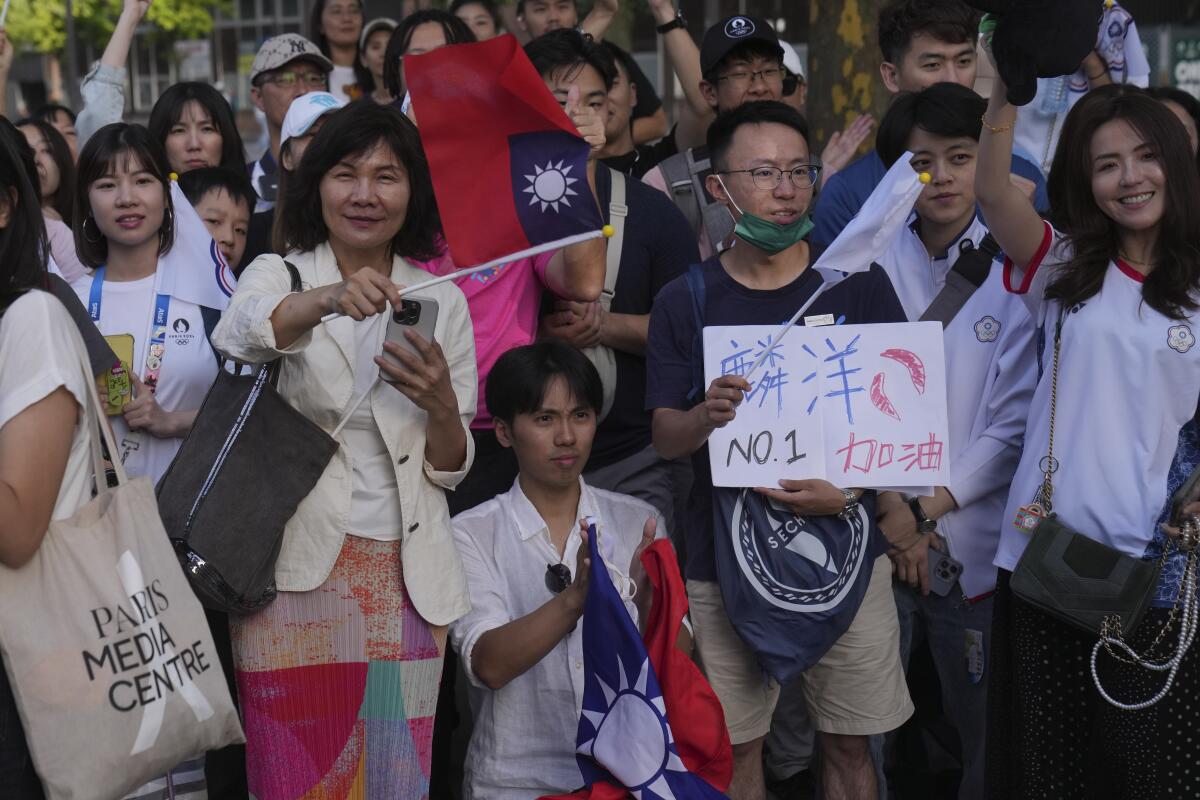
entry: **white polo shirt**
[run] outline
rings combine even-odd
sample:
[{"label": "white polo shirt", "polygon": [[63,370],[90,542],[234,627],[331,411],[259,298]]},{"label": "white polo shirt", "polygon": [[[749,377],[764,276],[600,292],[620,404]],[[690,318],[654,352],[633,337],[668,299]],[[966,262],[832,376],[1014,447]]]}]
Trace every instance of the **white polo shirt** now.
[{"label": "white polo shirt", "polygon": [[[516,480],[510,491],[452,518],[453,532],[468,580],[472,611],[451,626],[451,637],[471,684],[471,705],[475,712],[475,724],[465,763],[464,800],[526,800],[543,795],[572,791],[584,783],[573,754],[584,691],[583,625],[579,625],[532,668],[497,691],[483,686],[471,668],[472,649],[484,634],[533,612],[554,597],[545,584],[546,566],[560,561],[543,520]],[[598,520],[598,544],[612,580],[636,624],[637,614],[630,598],[628,570],[648,516],[657,518],[656,538],[666,537],[665,523],[653,506],[635,498],[590,487],[580,479],[582,491],[576,518],[591,516]],[[568,536],[562,559],[574,575],[581,538],[576,526]]]},{"label": "white polo shirt", "polygon": [[[1000,538],[1001,521],[1010,483],[1019,459],[1029,406],[1036,382],[1035,329],[1021,300],[1004,289],[1000,264],[995,264],[987,279],[971,296],[945,330],[944,347],[946,362],[951,491],[959,507],[938,519],[938,530],[947,542],[951,555],[965,565],[960,582],[966,596],[975,598],[994,589],[996,570],[992,564]],[[914,213],[880,260],[911,322],[918,320],[945,285],[946,277],[965,247],[978,247],[989,231],[977,216],[941,256],[931,258],[918,235]]]},{"label": "white polo shirt", "polygon": [[[1180,435],[1195,415],[1200,389],[1200,347],[1196,346],[1196,322],[1193,316],[1181,321],[1168,318],[1144,303],[1142,291],[1143,276],[1122,261],[1110,262],[1100,292],[1067,312],[1063,319],[1054,446],[1060,465],[1054,477],[1053,510],[1072,528],[1132,556],[1142,557],[1156,534],[1158,522],[1170,501],[1170,487],[1179,484],[1200,458],[1192,436]],[[1043,243],[1023,274],[1005,262],[1005,286],[1022,298],[1043,332],[1042,373],[1032,402],[1024,449],[1007,502],[996,566],[1013,570],[1029,538],[1012,524],[1019,508],[1031,502],[1043,477],[1037,465],[1047,452],[1055,328],[1059,319],[1059,303],[1043,299],[1047,285],[1072,252],[1064,237],[1046,223]]]}]

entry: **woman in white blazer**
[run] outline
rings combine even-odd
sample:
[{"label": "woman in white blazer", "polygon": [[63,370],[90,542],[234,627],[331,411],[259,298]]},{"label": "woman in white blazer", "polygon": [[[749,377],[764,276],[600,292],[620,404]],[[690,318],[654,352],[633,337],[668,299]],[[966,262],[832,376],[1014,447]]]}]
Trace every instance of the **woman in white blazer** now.
[{"label": "woman in white blazer", "polygon": [[[474,454],[468,427],[476,407],[476,373],[471,322],[463,294],[449,281],[421,293],[440,306],[432,343],[410,333],[412,353],[384,340],[389,314],[400,305],[399,288],[429,277],[407,261],[431,255],[439,226],[428,167],[414,126],[393,107],[363,104],[333,112],[309,146],[288,189],[284,230],[289,262],[298,270],[304,291],[294,294],[283,258],[262,255],[248,267],[213,339],[218,349],[234,359],[257,364],[284,356],[278,387],[288,402],[329,432],[365,392],[366,396],[337,437],[340,449],[287,526],[276,572],[280,596],[266,610],[232,623],[239,692],[246,726],[249,788],[254,797],[283,800],[311,795],[419,798],[428,794],[429,752],[447,625],[470,609],[464,574],[452,539],[445,496],[466,474]],[[380,358],[385,346],[403,367]],[[344,315],[322,324],[321,317],[336,311]]]}]

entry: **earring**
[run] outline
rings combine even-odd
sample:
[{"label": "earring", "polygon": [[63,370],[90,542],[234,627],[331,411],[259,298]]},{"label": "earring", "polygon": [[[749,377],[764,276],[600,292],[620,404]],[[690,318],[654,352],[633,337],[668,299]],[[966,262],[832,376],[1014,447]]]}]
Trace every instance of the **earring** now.
[{"label": "earring", "polygon": [[[84,220],[81,227],[81,234],[85,241],[91,244],[98,244],[105,238],[95,222],[93,215],[89,214]],[[87,229],[88,222],[91,222],[96,229],[97,236],[93,238],[88,235]]]}]

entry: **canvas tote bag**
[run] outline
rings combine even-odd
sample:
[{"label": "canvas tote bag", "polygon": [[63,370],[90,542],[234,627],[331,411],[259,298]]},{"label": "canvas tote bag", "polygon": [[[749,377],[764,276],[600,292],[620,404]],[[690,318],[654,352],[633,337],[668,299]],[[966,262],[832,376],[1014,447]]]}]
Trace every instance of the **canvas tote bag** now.
[{"label": "canvas tote bag", "polygon": [[[68,519],[52,521],[39,550],[28,564],[15,570],[0,566],[0,648],[34,763],[49,800],[108,800],[118,798],[190,757],[228,745],[245,741],[202,610],[182,572],[160,520],[151,482],[143,477],[131,481],[117,461],[118,486],[104,489]],[[102,429],[110,453],[119,452],[107,425],[101,423],[98,396],[83,353],[79,363],[91,392],[83,413],[91,438],[91,460],[96,486],[105,487],[99,433]]]}]

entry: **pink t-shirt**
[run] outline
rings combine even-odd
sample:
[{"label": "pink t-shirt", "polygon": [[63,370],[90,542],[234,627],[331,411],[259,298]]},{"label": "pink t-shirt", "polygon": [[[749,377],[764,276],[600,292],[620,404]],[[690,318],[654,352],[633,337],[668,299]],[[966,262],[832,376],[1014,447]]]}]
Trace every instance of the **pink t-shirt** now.
[{"label": "pink t-shirt", "polygon": [[[492,418],[486,407],[485,393],[486,379],[497,359],[507,350],[532,343],[537,333],[542,292],[546,285],[546,270],[555,250],[514,261],[454,281],[466,297],[474,331],[479,384],[477,414],[470,427],[485,430],[492,429]],[[444,275],[457,269],[447,252],[431,261],[413,263],[435,275]]]}]

